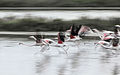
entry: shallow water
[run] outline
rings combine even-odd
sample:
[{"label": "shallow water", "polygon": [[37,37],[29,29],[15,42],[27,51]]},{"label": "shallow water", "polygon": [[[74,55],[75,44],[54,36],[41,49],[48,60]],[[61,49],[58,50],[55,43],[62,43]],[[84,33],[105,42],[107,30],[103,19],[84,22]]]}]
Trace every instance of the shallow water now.
[{"label": "shallow water", "polygon": [[40,52],[40,47],[36,46],[33,47],[29,46],[19,45],[20,42],[24,43],[28,45],[34,44],[34,41],[26,38],[16,38],[2,37],[4,38],[0,38],[0,75],[119,75],[120,69],[120,56],[118,51],[118,53],[114,53],[110,50],[106,50],[98,46],[96,48],[94,43],[95,43],[99,40],[82,40],[76,43],[70,42],[67,43],[69,46],[68,54],[64,54],[66,53],[60,48],[51,47],[50,50],[47,50],[43,52]]}]

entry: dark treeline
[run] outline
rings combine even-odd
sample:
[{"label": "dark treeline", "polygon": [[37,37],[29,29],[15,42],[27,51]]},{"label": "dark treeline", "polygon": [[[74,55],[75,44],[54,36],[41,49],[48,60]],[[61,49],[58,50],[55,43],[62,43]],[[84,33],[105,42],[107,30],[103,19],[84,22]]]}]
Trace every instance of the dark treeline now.
[{"label": "dark treeline", "polygon": [[120,6],[120,0],[0,0],[0,6],[3,7],[14,7],[19,6],[17,7],[22,6],[26,7],[30,6],[34,7],[39,6],[47,7],[50,6],[48,7],[52,6],[50,7],[59,6],[65,7],[74,6],[72,7],[76,6],[74,7],[85,6],[99,6],[97,7],[102,6],[102,7],[107,6]]},{"label": "dark treeline", "polygon": [[91,19],[85,18],[85,17],[81,19],[68,21],[64,21],[60,19],[48,20],[47,18],[47,20],[44,18],[28,18],[18,19],[14,19],[14,17],[6,17],[8,18],[0,19],[0,31],[37,31],[35,30],[44,31],[57,31],[61,30],[64,31],[70,28],[70,26],[74,24],[75,25],[84,25],[88,26],[92,28],[96,28],[100,30],[113,30],[114,25],[119,24],[120,24],[120,18],[112,18],[108,20],[95,19]]}]

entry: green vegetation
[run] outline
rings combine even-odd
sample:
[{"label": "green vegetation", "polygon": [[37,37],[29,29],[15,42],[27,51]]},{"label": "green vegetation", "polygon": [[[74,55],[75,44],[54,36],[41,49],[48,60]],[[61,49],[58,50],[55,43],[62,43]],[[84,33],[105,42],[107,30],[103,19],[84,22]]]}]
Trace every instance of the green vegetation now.
[{"label": "green vegetation", "polygon": [[60,6],[64,7],[65,5],[65,7],[74,6],[72,7],[76,6],[74,7],[78,6],[76,7],[81,6],[96,6],[94,7],[99,6],[97,7],[102,6],[102,7],[107,6],[120,6],[120,0],[0,0],[0,6],[3,7],[7,7],[11,6],[9,7],[23,6],[27,7],[30,6],[34,7],[37,6],[49,7]]},{"label": "green vegetation", "polygon": [[0,19],[0,31],[37,31],[35,30],[44,31],[57,31],[61,30],[64,31],[70,28],[70,26],[74,24],[75,25],[84,25],[88,26],[92,28],[96,28],[100,30],[106,29],[109,30],[113,30],[114,25],[119,24],[120,24],[120,18],[112,18],[108,20],[94,19],[89,19],[84,17],[81,19],[68,21],[64,21],[60,19],[48,20],[50,19],[42,18],[30,18],[16,19],[13,17],[7,17],[3,19]]}]

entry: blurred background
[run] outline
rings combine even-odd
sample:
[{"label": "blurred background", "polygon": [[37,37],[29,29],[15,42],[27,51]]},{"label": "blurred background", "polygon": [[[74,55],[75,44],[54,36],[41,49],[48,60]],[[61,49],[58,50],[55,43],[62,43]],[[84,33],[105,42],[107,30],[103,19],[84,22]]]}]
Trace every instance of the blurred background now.
[{"label": "blurred background", "polygon": [[[84,25],[90,27],[91,29],[96,28],[99,30],[114,30],[114,25],[120,25],[120,0],[0,0],[0,74],[3,75],[120,75],[120,51],[118,50],[114,51],[116,50],[103,49],[103,48],[99,46],[95,47],[99,40],[98,35],[98,34],[89,35],[84,37],[83,38],[82,40],[71,42],[65,42],[69,47],[68,54],[64,54],[66,53],[61,48],[55,47],[50,46],[50,49],[43,52],[40,51],[42,47],[38,46],[34,46],[36,40],[30,39],[30,35],[48,35],[51,37],[45,36],[45,38],[50,39],[54,39],[55,43],[57,43],[55,39],[56,39],[59,30],[64,31],[70,29],[71,24],[72,25],[78,26],[76,25]],[[55,35],[54,38],[50,36],[54,35]],[[90,38],[85,38],[88,37]],[[19,45],[22,44],[24,45]]]},{"label": "blurred background", "polygon": [[[64,31],[74,24],[77,25],[86,25],[92,28],[97,28],[101,30],[106,29],[111,30],[112,30],[114,25],[119,24],[120,24],[120,10],[119,12],[120,1],[118,0],[23,0],[25,1],[17,0],[1,0],[0,3],[0,31],[34,31],[39,28],[40,31],[56,31],[60,30]],[[59,7],[63,7],[63,9],[67,6],[68,10],[53,10],[53,7]],[[72,10],[68,8],[72,8],[73,7],[79,7],[79,9],[77,9],[73,8]],[[18,7],[22,7],[21,9],[17,9]],[[110,9],[109,8],[109,7],[113,7],[112,10]],[[91,7],[89,10],[86,8]],[[99,7],[103,7],[100,9],[99,11]],[[107,6],[107,10],[103,10],[106,8]],[[10,7],[11,7],[10,9],[6,9]],[[93,9],[96,7],[97,7],[95,10]],[[119,8],[115,10],[114,8]],[[84,10],[81,8],[84,7]],[[46,10],[41,10],[41,9],[45,9]],[[24,7],[28,7],[28,9],[26,8]],[[40,7],[45,7],[43,8]],[[31,9],[32,7],[32,11]],[[37,11],[36,9],[37,7]],[[50,10],[47,10],[48,9]],[[109,26],[109,29],[108,28]]]},{"label": "blurred background", "polygon": [[0,0],[0,6],[3,7],[16,7],[20,6],[24,7],[22,6],[27,7],[37,7],[35,6],[44,7],[71,7],[69,6],[74,7],[84,6],[87,7],[91,6],[96,7],[111,6],[115,7],[118,6],[116,7],[120,6],[120,1],[118,0]]},{"label": "blurred background", "polygon": [[39,29],[41,31],[57,31],[61,30],[64,31],[70,28],[70,26],[74,24],[75,25],[84,25],[88,26],[92,28],[96,28],[100,30],[104,30],[105,29],[109,30],[113,30],[114,25],[119,24],[120,24],[120,11],[118,10],[0,10],[0,31],[36,31],[34,30]]}]

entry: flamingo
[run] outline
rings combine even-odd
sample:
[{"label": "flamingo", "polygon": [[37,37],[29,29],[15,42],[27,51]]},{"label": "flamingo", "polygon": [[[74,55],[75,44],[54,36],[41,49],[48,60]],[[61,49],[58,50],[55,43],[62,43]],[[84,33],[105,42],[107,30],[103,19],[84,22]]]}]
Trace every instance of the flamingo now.
[{"label": "flamingo", "polygon": [[79,25],[79,26],[75,28],[75,27],[76,26],[72,25],[69,31],[69,33],[70,37],[69,37],[66,35],[68,31],[68,29],[65,33],[65,37],[67,38],[66,41],[74,41],[72,42],[76,41],[80,41],[78,40],[82,39],[82,38],[78,36],[78,33],[81,27],[81,25]]},{"label": "flamingo", "polygon": [[118,49],[119,48],[120,50],[119,39],[119,34],[120,34],[118,29],[120,26],[119,25],[115,25],[115,29],[113,33],[113,31],[105,31],[101,32],[103,34],[101,36],[100,32],[100,31],[99,31],[96,29],[93,30],[98,34],[101,39],[97,44],[101,45],[103,48],[110,49]]},{"label": "flamingo", "polygon": [[23,43],[19,43],[19,45],[32,46],[39,46],[43,47],[44,45],[49,46],[49,44],[56,42],[50,39],[42,39],[40,36],[42,35],[38,36],[40,35],[36,35],[28,37],[34,39],[36,43],[32,45],[28,45]]},{"label": "flamingo", "polygon": [[65,43],[64,38],[64,34],[62,32],[62,36],[59,32],[58,34],[58,42],[53,41],[55,40],[47,39],[41,39],[40,43],[39,40],[37,43],[36,39],[37,40],[39,39],[34,36],[30,36],[30,38],[33,38],[35,40],[37,45],[41,45],[42,44],[43,45],[41,49],[41,50],[43,53],[48,45],[50,50],[50,47],[53,47],[62,48],[67,55],[67,53],[68,47],[66,50],[64,47],[68,46],[63,43],[64,41]]}]

